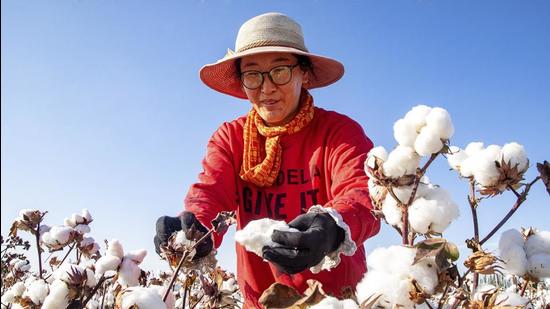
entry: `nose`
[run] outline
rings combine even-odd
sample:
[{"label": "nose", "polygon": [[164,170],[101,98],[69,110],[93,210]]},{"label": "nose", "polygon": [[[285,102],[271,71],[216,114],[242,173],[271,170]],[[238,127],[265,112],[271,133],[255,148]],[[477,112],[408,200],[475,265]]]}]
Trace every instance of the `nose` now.
[{"label": "nose", "polygon": [[274,92],[277,86],[272,82],[268,72],[266,72],[262,74],[263,76],[263,81],[261,87],[261,89],[262,93],[270,93]]}]

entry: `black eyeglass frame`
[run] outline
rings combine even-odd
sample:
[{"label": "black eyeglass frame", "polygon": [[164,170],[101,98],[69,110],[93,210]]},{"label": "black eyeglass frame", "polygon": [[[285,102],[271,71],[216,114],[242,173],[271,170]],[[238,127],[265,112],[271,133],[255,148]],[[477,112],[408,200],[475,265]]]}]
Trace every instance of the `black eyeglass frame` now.
[{"label": "black eyeglass frame", "polygon": [[[254,90],[260,88],[263,84],[265,80],[263,75],[267,73],[270,80],[273,84],[280,86],[287,84],[292,80],[292,73],[294,68],[301,65],[299,64],[301,63],[297,63],[293,65],[280,65],[275,67],[268,71],[263,71],[251,70],[243,72],[240,75],[240,80],[242,85],[246,88],[250,90]],[[273,71],[282,67],[289,68],[290,70],[289,80],[283,83],[278,83],[273,80],[272,73]],[[248,87],[244,82],[244,75],[248,73],[259,73],[261,77],[261,78],[260,82],[258,86],[253,88]]]}]

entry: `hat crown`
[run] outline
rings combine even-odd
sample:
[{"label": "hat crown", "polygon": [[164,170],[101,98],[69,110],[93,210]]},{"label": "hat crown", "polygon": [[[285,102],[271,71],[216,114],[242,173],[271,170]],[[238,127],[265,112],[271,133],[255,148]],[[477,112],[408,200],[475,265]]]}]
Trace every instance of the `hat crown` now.
[{"label": "hat crown", "polygon": [[235,48],[235,52],[241,52],[252,48],[266,46],[281,46],[295,48],[302,51],[307,52],[301,27],[298,23],[282,13],[267,13],[252,18],[244,23],[240,28],[236,39]]}]

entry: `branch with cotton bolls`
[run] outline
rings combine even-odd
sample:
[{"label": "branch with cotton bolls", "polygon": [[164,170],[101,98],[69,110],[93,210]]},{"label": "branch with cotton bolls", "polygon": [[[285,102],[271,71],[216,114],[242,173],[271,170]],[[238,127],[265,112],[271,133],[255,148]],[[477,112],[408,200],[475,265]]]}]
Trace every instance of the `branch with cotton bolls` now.
[{"label": "branch with cotton bolls", "polygon": [[[391,152],[380,146],[374,148],[366,155],[365,170],[369,178],[368,184],[375,215],[384,219],[401,234],[403,246],[377,249],[368,258],[369,271],[357,288],[357,294],[363,308],[418,307],[441,307],[446,303],[455,308],[460,305],[477,306],[474,296],[479,290],[477,286],[479,274],[491,274],[500,271],[499,258],[483,250],[482,246],[511,216],[525,200],[532,185],[542,178],[548,184],[550,169],[547,162],[537,165],[541,175],[528,183],[521,182],[529,164],[524,148],[519,143],[509,143],[503,146],[491,145],[485,148],[482,143],[471,143],[464,149],[449,145],[454,129],[449,113],[442,108],[420,105],[413,108],[394,124],[394,136],[398,144]],[[429,166],[440,154],[447,157],[449,165],[463,177],[469,179],[470,191],[468,198],[474,224],[474,237],[466,241],[473,254],[464,262],[468,270],[462,277],[454,263],[458,257],[457,246],[441,237],[444,231],[459,215],[459,208],[447,191],[430,182],[425,174]],[[508,214],[483,239],[479,235],[477,208],[481,199],[475,195],[480,194],[485,198],[501,194],[507,190],[512,192],[518,199]],[[418,283],[418,278],[406,272],[427,262],[432,266],[430,270],[435,271],[437,279],[435,286]],[[547,259],[538,257],[538,273],[546,267]],[[484,296],[502,299],[497,290],[490,292],[486,291]],[[389,262],[392,256],[402,256],[405,261]],[[402,282],[387,274],[402,274]],[[386,256],[383,260],[386,264],[376,262],[379,256]],[[425,240],[415,243],[417,236],[423,236]],[[423,280],[430,279],[425,268]],[[422,158],[427,158],[422,166]],[[472,272],[473,278],[467,276]],[[517,192],[523,186],[523,191]]]}]

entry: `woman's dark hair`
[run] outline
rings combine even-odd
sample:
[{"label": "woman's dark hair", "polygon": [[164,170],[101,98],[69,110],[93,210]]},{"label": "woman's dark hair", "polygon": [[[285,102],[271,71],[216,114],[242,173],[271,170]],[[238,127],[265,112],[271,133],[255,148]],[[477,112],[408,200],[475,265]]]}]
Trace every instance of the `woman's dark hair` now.
[{"label": "woman's dark hair", "polygon": [[[314,77],[315,75],[313,65],[310,58],[308,56],[302,55],[293,54],[297,59],[299,65],[302,70],[310,72]],[[241,58],[237,58],[234,63],[238,79],[242,78],[241,77],[241,73],[242,73],[240,69]]]}]

